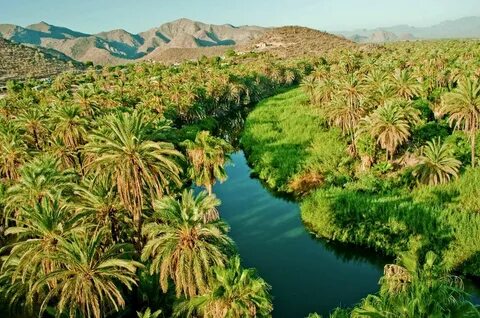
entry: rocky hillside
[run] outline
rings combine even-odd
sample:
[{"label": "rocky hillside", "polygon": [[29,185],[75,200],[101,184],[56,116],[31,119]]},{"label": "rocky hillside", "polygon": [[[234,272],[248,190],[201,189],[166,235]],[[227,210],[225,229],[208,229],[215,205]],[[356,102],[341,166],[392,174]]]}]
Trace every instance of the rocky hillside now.
[{"label": "rocky hillside", "polygon": [[41,50],[23,45],[14,43],[10,41],[0,38],[0,85],[3,85],[7,80],[14,79],[39,78],[49,77],[65,71],[74,70],[84,67],[81,64],[61,55],[49,53],[47,50]]},{"label": "rocky hillside", "polygon": [[248,45],[246,49],[260,52],[264,51],[268,51],[278,56],[285,57],[315,55],[321,54],[329,50],[339,48],[349,48],[355,46],[355,43],[342,37],[334,35],[324,32],[304,27],[291,26],[275,28],[270,29],[260,37]]},{"label": "rocky hillside", "polygon": [[42,22],[25,27],[6,24],[0,25],[0,36],[18,43],[33,45],[56,50],[78,61],[91,61],[97,64],[117,64],[124,63],[144,57],[159,48],[162,52],[174,48],[185,48],[192,49],[221,46],[241,45],[256,39],[264,33],[265,29],[260,27],[248,26],[217,25],[207,24],[186,19],[180,19],[137,34],[132,34],[124,30],[119,29],[95,34],[87,34],[52,25]]},{"label": "rocky hillside", "polygon": [[211,47],[191,48],[158,48],[141,59],[141,60],[152,61],[156,61],[169,64],[179,63],[183,61],[196,60],[204,56],[209,57],[219,56],[223,56],[227,50],[236,49],[236,46],[215,46]]}]

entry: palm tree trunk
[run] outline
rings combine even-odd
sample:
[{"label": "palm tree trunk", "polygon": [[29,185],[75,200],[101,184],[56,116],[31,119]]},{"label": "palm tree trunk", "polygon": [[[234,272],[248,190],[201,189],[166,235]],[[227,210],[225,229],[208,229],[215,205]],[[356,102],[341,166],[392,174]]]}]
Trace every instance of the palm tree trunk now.
[{"label": "palm tree trunk", "polygon": [[208,193],[210,197],[213,193],[213,189],[212,184],[206,184],[206,188],[208,192]]},{"label": "palm tree trunk", "polygon": [[140,207],[140,211],[136,211],[133,215],[133,221],[136,233],[135,246],[136,249],[138,253],[141,253],[142,247],[143,249],[142,234],[142,224],[141,209]]},{"label": "palm tree trunk", "polygon": [[117,226],[117,222],[115,218],[115,212],[114,210],[110,210],[108,214],[110,220],[111,228],[112,241],[117,244],[119,239],[118,235]]},{"label": "palm tree trunk", "polygon": [[83,162],[80,151],[78,149],[74,150],[76,151],[76,155],[78,162],[80,172],[81,176],[84,176],[85,175],[84,172]]},{"label": "palm tree trunk", "polygon": [[476,131],[473,131],[471,135],[471,163],[473,169],[475,166],[475,157],[476,139]]},{"label": "palm tree trunk", "polygon": [[34,139],[35,147],[39,150],[40,150],[38,134],[36,129],[33,130]]}]

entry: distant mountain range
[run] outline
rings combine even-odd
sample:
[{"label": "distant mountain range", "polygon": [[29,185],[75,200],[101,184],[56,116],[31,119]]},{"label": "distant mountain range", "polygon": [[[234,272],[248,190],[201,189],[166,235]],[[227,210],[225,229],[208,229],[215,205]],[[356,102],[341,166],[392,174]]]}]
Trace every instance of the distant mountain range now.
[{"label": "distant mountain range", "polygon": [[400,25],[389,27],[370,29],[360,29],[349,31],[333,32],[336,34],[341,35],[356,42],[363,43],[380,43],[407,40],[426,39],[470,38],[480,38],[480,17],[466,17],[460,19],[445,21],[435,25],[427,27],[415,27],[407,25]]},{"label": "distant mountain range", "polygon": [[137,34],[133,34],[121,29],[95,34],[88,34],[42,22],[25,27],[9,24],[0,24],[0,36],[15,42],[47,48],[56,50],[78,61],[91,61],[97,64],[118,64],[141,58],[148,58],[149,54],[160,55],[159,51],[175,48],[196,48],[244,44],[257,38],[265,32],[264,28],[253,26],[244,26],[236,27],[228,24],[222,25],[207,24],[186,19],[180,19]]},{"label": "distant mountain range", "polygon": [[[137,34],[133,34],[121,29],[113,30],[96,34],[88,34],[42,22],[25,27],[9,24],[0,24],[0,36],[14,42],[36,47],[56,54],[59,58],[68,57],[81,62],[91,61],[96,64],[110,65],[115,64],[123,64],[139,60],[156,60],[173,62],[188,59],[193,59],[203,55],[220,55],[230,47],[235,47],[241,50],[273,51],[280,55],[301,55],[314,53],[317,48],[325,49],[334,46],[349,46],[350,44],[337,37],[315,30],[297,27],[293,29],[283,28],[265,28],[257,26],[233,26],[229,24],[219,25],[208,24],[187,19],[179,19]],[[351,31],[336,32],[336,34],[358,43],[379,43],[408,40],[452,38],[480,38],[480,17],[467,17],[456,20],[447,21],[428,27],[414,27],[406,25],[372,29],[362,29]]]}]

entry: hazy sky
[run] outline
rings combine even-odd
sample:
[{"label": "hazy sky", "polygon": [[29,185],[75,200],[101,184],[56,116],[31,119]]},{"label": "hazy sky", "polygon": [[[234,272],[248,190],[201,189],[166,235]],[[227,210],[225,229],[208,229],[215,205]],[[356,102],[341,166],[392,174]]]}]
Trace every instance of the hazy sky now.
[{"label": "hazy sky", "polygon": [[64,26],[83,32],[92,33],[118,28],[122,28],[134,33],[142,31],[172,20],[184,17],[205,22],[219,24],[228,23],[236,25],[252,24],[264,26],[301,25],[329,31],[336,30],[350,30],[356,28],[366,28],[406,24],[417,26],[427,26],[444,20],[480,14],[480,0],[0,0],[0,23],[11,23],[25,26],[42,20],[52,24]]}]

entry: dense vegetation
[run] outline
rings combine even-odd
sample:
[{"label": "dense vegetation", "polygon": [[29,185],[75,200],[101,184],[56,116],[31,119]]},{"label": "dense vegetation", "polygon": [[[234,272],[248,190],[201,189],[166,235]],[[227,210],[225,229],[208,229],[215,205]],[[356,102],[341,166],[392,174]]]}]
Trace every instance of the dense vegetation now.
[{"label": "dense vegetation", "polygon": [[[286,86],[294,84],[308,69],[308,62],[289,64],[264,57],[246,55],[242,57],[217,58],[170,67],[157,64],[141,64],[92,70],[77,75],[66,73],[47,83],[8,83],[8,93],[0,99],[0,282],[0,311],[2,315],[25,317],[91,317],[124,316],[155,317],[187,314],[204,317],[267,317],[272,309],[268,286],[253,270],[242,268],[233,242],[228,236],[228,227],[219,217],[217,208],[220,203],[211,190],[214,182],[226,178],[223,167],[233,146],[220,137],[222,130],[219,124],[227,114],[238,111]],[[193,183],[208,190],[197,194],[187,188]]]},{"label": "dense vegetation", "polygon": [[[377,48],[328,55],[302,83],[301,87],[265,100],[248,117],[242,143],[255,172],[272,188],[295,195],[302,200],[302,218],[309,229],[318,237],[370,247],[393,256],[414,255],[420,264],[436,256],[434,272],[450,273],[459,272],[479,276],[480,246],[476,238],[480,236],[479,199],[478,136],[480,125],[480,65],[475,56],[480,52],[480,44],[475,41],[441,41],[433,42],[399,43]],[[390,317],[455,316],[453,308],[433,309],[417,292],[417,287],[444,290],[438,292],[449,297],[436,299],[446,303],[453,298],[462,303],[463,295],[460,286],[429,273],[432,281],[414,284],[412,279],[406,293],[396,294],[383,287],[378,296],[369,296],[353,311],[338,311],[333,315]],[[421,309],[407,308],[406,304],[419,302],[427,307]],[[409,275],[422,275],[406,267]]]},{"label": "dense vegetation", "polygon": [[[171,66],[150,63],[95,69],[79,74],[65,73],[49,82],[8,82],[7,93],[0,100],[0,314],[23,317],[170,317],[268,317],[272,310],[268,284],[251,269],[245,269],[217,209],[220,203],[212,189],[214,183],[226,179],[224,166],[236,144],[229,119],[261,100],[301,82],[301,87],[284,92],[259,103],[249,117],[241,141],[255,172],[273,189],[293,194],[302,200],[302,219],[318,237],[371,247],[399,258],[398,264],[386,266],[379,294],[370,295],[354,308],[335,310],[333,317],[409,317],[480,316],[478,310],[470,303],[459,278],[451,274],[459,272],[478,275],[480,222],[477,183],[479,179],[477,134],[480,124],[479,43],[470,41],[407,43],[326,53],[325,58],[297,61],[279,60],[260,53],[208,59]],[[190,190],[192,184],[207,190],[198,193]]]}]

